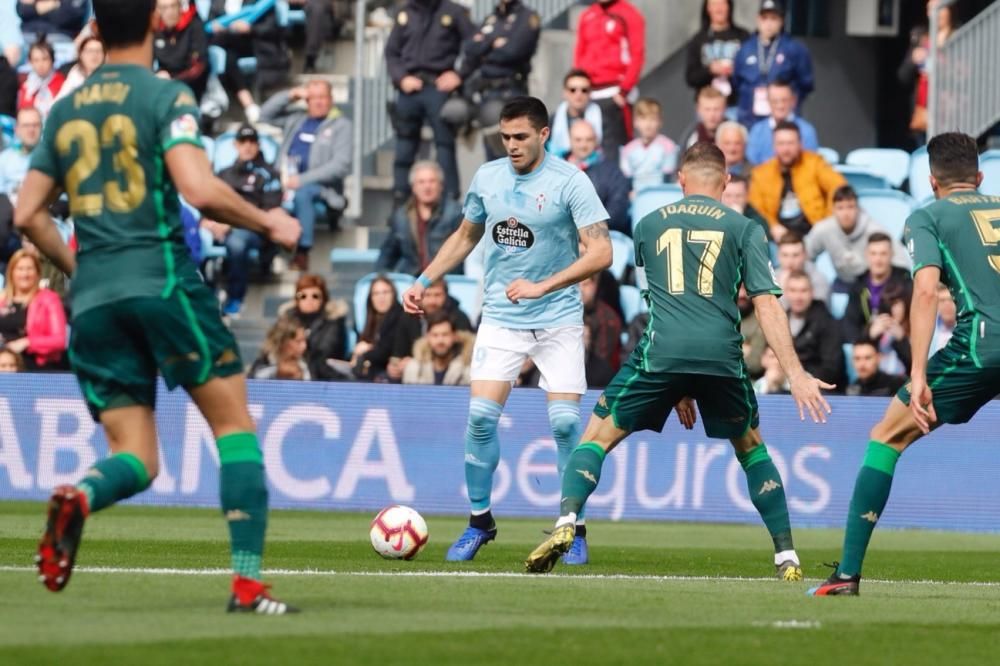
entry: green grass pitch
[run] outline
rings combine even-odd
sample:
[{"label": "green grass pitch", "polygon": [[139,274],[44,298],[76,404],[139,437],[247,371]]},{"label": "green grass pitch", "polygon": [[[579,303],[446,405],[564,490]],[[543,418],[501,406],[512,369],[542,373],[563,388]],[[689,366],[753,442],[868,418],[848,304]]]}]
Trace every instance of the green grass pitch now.
[{"label": "green grass pitch", "polygon": [[[810,582],[790,584],[772,580],[770,542],[763,527],[592,522],[590,567],[560,567],[550,576],[520,575],[523,560],[550,521],[501,520],[499,541],[483,549],[475,562],[459,565],[443,563],[444,550],[463,527],[462,519],[428,517],[431,542],[415,562],[386,562],[368,546],[368,515],[309,512],[273,512],[266,562],[277,597],[302,606],[302,615],[276,618],[226,615],[223,611],[228,594],[226,530],[216,511],[119,507],[97,516],[88,524],[74,579],[64,592],[52,595],[35,580],[30,563],[44,514],[42,504],[0,503],[0,664],[135,664],[140,666],[206,664],[614,664],[983,664],[1000,662],[1000,536],[907,531],[876,531],[861,598],[806,598]],[[829,572],[821,563],[838,556],[840,533],[832,530],[798,530],[797,545],[808,579],[819,580]]]}]

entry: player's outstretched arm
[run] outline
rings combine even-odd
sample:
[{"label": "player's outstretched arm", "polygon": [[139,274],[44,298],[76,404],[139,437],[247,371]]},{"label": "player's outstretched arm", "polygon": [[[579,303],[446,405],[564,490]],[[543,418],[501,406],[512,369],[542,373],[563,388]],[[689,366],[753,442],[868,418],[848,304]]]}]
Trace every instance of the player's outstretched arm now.
[{"label": "player's outstretched arm", "polygon": [[20,188],[14,218],[15,227],[31,240],[61,271],[70,277],[75,272],[76,264],[74,253],[64,242],[48,211],[51,204],[58,198],[59,190],[54,180],[49,176],[37,170],[30,170]]},{"label": "player's outstretched arm", "polygon": [[464,218],[459,228],[447,239],[431,262],[424,271],[421,276],[403,295],[403,305],[406,312],[413,315],[423,315],[421,304],[423,292],[426,286],[448,273],[468,257],[485,233],[485,225],[476,223]]},{"label": "player's outstretched arm", "polygon": [[932,393],[926,381],[926,368],[937,315],[937,291],[940,280],[940,267],[929,265],[920,268],[915,272],[910,317],[910,333],[912,354],[910,411],[924,434],[928,433],[937,419],[932,402]]},{"label": "player's outstretched arm", "polygon": [[279,208],[263,211],[248,203],[228,185],[214,174],[203,150],[191,144],[183,143],[175,146],[166,153],[165,161],[172,180],[185,200],[210,219],[265,235],[273,242],[288,249],[294,249],[301,233],[301,228],[297,220]]},{"label": "player's outstretched arm", "polygon": [[565,269],[538,283],[523,279],[514,280],[507,288],[506,295],[513,303],[517,303],[522,299],[535,299],[578,283],[611,266],[613,253],[607,222],[605,221],[590,225],[579,230],[580,241],[584,246],[584,252],[579,258]]},{"label": "player's outstretched arm", "polygon": [[786,314],[773,294],[765,293],[753,297],[755,312],[768,344],[774,352],[782,368],[789,380],[792,394],[798,406],[800,418],[804,420],[806,409],[814,422],[825,422],[831,408],[821,393],[821,389],[834,389],[835,385],[828,384],[814,377],[803,369],[795,351]]}]

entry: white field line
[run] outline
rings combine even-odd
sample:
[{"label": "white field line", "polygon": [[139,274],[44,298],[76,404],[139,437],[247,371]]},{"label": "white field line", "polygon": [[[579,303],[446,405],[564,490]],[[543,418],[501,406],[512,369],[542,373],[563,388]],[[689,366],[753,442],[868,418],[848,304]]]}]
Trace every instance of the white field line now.
[{"label": "white field line", "polygon": [[[291,576],[322,577],[393,577],[416,578],[465,578],[500,579],[513,578],[537,580],[557,579],[588,580],[613,580],[655,582],[776,582],[774,577],[692,576],[672,575],[588,574],[551,574],[543,575],[509,572],[441,571],[358,571],[271,569],[261,572],[266,577]],[[188,569],[184,568],[148,568],[82,566],[74,568],[74,572],[99,574],[128,574],[170,576],[231,576],[231,570],[219,568]],[[913,580],[883,580],[865,578],[864,583],[895,585],[899,584],[993,588],[1000,587],[1000,582]],[[37,571],[36,567],[0,565],[0,572],[28,573]],[[805,579],[816,581],[823,579]]]}]

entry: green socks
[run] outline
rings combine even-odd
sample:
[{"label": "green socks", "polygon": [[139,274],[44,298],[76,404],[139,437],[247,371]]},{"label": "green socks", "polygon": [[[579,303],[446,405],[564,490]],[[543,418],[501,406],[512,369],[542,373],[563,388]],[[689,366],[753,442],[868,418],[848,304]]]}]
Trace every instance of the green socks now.
[{"label": "green socks", "polygon": [[573,522],[597,486],[600,478],[603,462],[607,454],[598,444],[591,442],[581,444],[574,449],[567,463],[563,474],[560,510],[561,516],[572,516]]},{"label": "green socks", "polygon": [[86,495],[90,513],[97,512],[146,489],[151,483],[144,465],[135,455],[128,453],[120,453],[100,461],[94,465],[77,485],[78,489]]},{"label": "green socks", "polygon": [[780,474],[769,455],[765,445],[762,443],[750,451],[744,454],[737,453],[737,458],[745,471],[750,499],[762,518],[773,540],[776,554],[794,550],[790,522],[783,483]]},{"label": "green socks", "polygon": [[220,491],[222,511],[229,527],[231,541],[232,567],[235,574],[247,578],[259,580],[267,521],[268,498],[261,453],[255,433],[246,432],[227,435],[217,440],[220,460]]},{"label": "green socks", "polygon": [[838,571],[842,576],[860,575],[865,555],[874,527],[881,516],[889,497],[894,472],[900,453],[893,448],[881,442],[870,441],[862,466],[859,471],[850,505],[846,528],[842,559]]}]

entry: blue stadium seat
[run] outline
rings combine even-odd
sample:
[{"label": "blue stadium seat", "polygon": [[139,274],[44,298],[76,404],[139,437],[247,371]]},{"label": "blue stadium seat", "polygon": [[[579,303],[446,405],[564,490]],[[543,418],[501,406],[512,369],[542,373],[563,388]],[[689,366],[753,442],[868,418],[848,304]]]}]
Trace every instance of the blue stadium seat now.
[{"label": "blue stadium seat", "polygon": [[211,137],[202,135],[201,140],[210,163],[213,163],[215,148],[215,140]]},{"label": "blue stadium seat", "polygon": [[481,312],[483,287],[479,280],[462,275],[447,275],[445,278],[449,295],[457,300],[461,309],[473,323],[477,321]]},{"label": "blue stadium seat", "polygon": [[625,326],[630,325],[637,315],[648,310],[641,295],[641,291],[638,287],[630,285],[624,285],[620,287],[620,296],[623,313],[625,317]]},{"label": "blue stadium seat", "polygon": [[257,61],[256,57],[244,57],[237,60],[237,65],[241,72],[246,76],[250,76],[256,73],[257,69]]},{"label": "blue stadium seat", "polygon": [[845,165],[835,165],[836,170],[842,174],[848,182],[855,190],[866,189],[883,189],[887,190],[892,189],[890,182],[884,177],[875,173],[870,170],[865,168]]},{"label": "blue stadium seat", "polygon": [[378,260],[379,253],[378,249],[335,248],[331,251],[330,258],[334,272],[341,264],[352,263],[373,263]]},{"label": "blue stadium seat", "polygon": [[858,190],[859,206],[864,210],[877,222],[885,228],[891,237],[901,241],[906,220],[917,207],[917,203],[911,196],[897,190]]},{"label": "blue stadium seat", "polygon": [[847,377],[848,385],[852,384],[858,379],[852,362],[853,350],[853,343],[844,343],[842,348],[845,358]]},{"label": "blue stadium seat", "polygon": [[678,184],[665,184],[645,189],[637,193],[632,205],[632,224],[633,228],[644,216],[661,207],[673,203],[683,198],[683,192]]},{"label": "blue stadium seat", "polygon": [[815,258],[814,262],[814,266],[826,279],[828,283],[832,285],[837,276],[836,270],[829,252],[824,251]]},{"label": "blue stadium seat", "polygon": [[195,0],[197,11],[203,21],[207,21],[210,14],[212,0]]},{"label": "blue stadium seat", "polygon": [[930,169],[928,156],[926,146],[922,146],[914,151],[911,155],[909,174],[909,192],[914,199],[921,202],[933,197],[933,191],[929,182]]},{"label": "blue stadium seat", "polygon": [[842,319],[846,311],[849,299],[849,295],[845,293],[834,292],[830,294],[829,301],[829,309],[833,317],[837,319]]},{"label": "blue stadium seat", "polygon": [[225,71],[227,56],[226,51],[222,48],[211,44],[208,48],[208,55],[210,70],[215,74],[220,75]]},{"label": "blue stadium seat", "polygon": [[[354,294],[354,311],[355,331],[360,332],[364,329],[367,313],[367,302],[371,284],[380,273],[371,273],[359,279],[356,284]],[[414,277],[408,274],[388,273],[386,275],[395,285],[398,297],[413,284]]]},{"label": "blue stadium seat", "polygon": [[[237,156],[235,141],[236,132],[227,132],[218,136],[214,141],[213,168],[217,173],[235,163]],[[268,135],[260,134],[259,139],[260,149],[266,161],[273,165],[276,163],[280,147],[274,139]]]},{"label": "blue stadium seat", "polygon": [[16,123],[16,118],[6,115],[0,114],[0,136],[0,146],[8,146],[13,142]]},{"label": "blue stadium seat", "polygon": [[200,228],[199,233],[201,244],[201,257],[203,261],[214,259],[221,259],[227,257],[227,247],[220,245],[215,245],[214,240],[210,232],[204,228]]},{"label": "blue stadium seat", "polygon": [[613,259],[610,270],[616,279],[620,282],[624,275],[628,266],[634,265],[634,244],[631,238],[620,232],[612,230],[610,234],[613,250]]},{"label": "blue stadium seat", "polygon": [[984,174],[984,180],[980,189],[985,194],[1000,196],[1000,150],[989,150],[980,155],[980,169]]},{"label": "blue stadium seat", "polygon": [[845,161],[847,165],[865,168],[872,172],[885,178],[895,188],[901,187],[908,176],[910,165],[910,155],[903,150],[886,148],[862,148],[851,151],[847,156]]},{"label": "blue stadium seat", "polygon": [[840,156],[839,152],[832,148],[822,146],[817,149],[817,153],[821,155],[830,165],[836,165],[840,163]]},{"label": "blue stadium seat", "polygon": [[287,28],[289,25],[291,9],[287,0],[277,0],[275,4],[275,12],[278,26],[282,28]]}]

